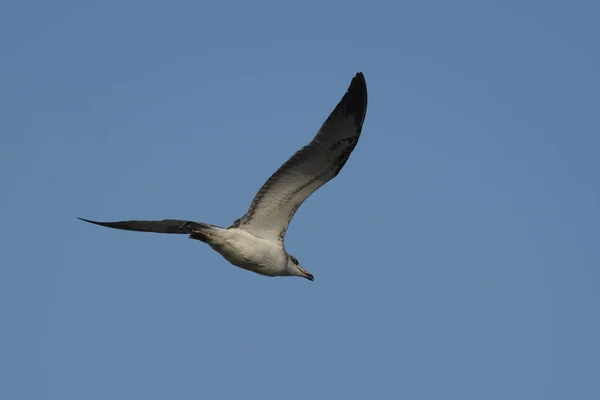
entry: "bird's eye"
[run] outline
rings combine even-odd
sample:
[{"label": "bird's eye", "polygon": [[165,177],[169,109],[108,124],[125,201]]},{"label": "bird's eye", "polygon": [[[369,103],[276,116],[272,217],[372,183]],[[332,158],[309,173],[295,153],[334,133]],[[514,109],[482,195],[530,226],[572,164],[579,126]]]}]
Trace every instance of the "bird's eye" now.
[{"label": "bird's eye", "polygon": [[295,264],[298,265],[299,263],[297,259],[293,256],[290,256],[291,261]]}]

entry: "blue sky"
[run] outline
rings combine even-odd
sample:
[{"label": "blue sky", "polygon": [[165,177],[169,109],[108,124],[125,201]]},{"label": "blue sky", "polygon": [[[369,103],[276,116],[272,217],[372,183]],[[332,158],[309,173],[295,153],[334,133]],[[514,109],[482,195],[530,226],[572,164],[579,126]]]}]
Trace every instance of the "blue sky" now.
[{"label": "blue sky", "polygon": [[[298,399],[315,398],[492,399],[600,399],[600,259],[598,252],[600,217],[599,161],[600,59],[598,47],[600,7],[596,1],[511,1],[304,2],[8,1],[0,6],[0,174],[3,228],[0,232],[0,397],[4,399]],[[343,94],[356,71],[364,71],[369,89],[369,107],[361,141],[340,175],[310,198],[295,215],[285,245],[317,279],[266,278],[233,267],[204,244],[183,237],[114,231],[81,223],[75,216],[104,220],[182,218],[224,225],[243,215],[258,187],[297,149],[309,141]]]}]

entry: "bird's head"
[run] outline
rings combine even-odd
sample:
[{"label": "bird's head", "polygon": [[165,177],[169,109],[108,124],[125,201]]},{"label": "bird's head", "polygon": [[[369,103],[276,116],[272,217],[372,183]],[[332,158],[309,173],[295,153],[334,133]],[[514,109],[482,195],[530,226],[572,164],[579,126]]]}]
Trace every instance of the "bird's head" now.
[{"label": "bird's head", "polygon": [[299,263],[297,259],[293,256],[288,254],[287,267],[291,275],[303,277],[311,281],[313,281],[314,280],[314,276],[310,273],[302,268]]}]

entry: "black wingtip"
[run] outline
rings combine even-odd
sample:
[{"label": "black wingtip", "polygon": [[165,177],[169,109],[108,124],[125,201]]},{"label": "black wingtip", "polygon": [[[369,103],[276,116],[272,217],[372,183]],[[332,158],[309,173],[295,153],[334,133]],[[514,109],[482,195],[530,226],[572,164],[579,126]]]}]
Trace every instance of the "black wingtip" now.
[{"label": "black wingtip", "polygon": [[358,90],[363,91],[366,93],[366,81],[363,73],[361,72],[357,72],[352,80],[348,90],[349,92],[354,90]]},{"label": "black wingtip", "polygon": [[120,226],[119,225],[123,223],[115,222],[102,222],[90,220],[79,217],[77,217],[79,220],[99,226],[116,229],[120,229],[131,230]]},{"label": "black wingtip", "polygon": [[366,81],[363,72],[357,72],[355,75],[353,80],[361,81],[361,82],[365,84],[366,87]]},{"label": "black wingtip", "polygon": [[365,78],[363,73],[362,72],[358,72],[352,80],[350,86],[348,90],[350,92],[354,92],[358,95],[364,96],[366,103],[367,93],[367,87]]},{"label": "black wingtip", "polygon": [[107,222],[102,222],[76,217],[85,222],[104,227],[115,229],[125,230],[132,231],[142,231],[144,232],[149,231],[147,227],[133,226],[132,224],[138,223],[142,222],[143,223],[146,221],[129,221]]},{"label": "black wingtip", "polygon": [[106,226],[105,223],[103,223],[91,220],[85,219],[86,218],[76,217],[80,220],[89,223],[101,226]]},{"label": "black wingtip", "polygon": [[340,103],[346,102],[346,113],[353,114],[356,116],[356,124],[358,127],[362,127],[366,114],[368,99],[366,81],[363,72],[358,72],[353,78],[348,89],[346,94]]}]

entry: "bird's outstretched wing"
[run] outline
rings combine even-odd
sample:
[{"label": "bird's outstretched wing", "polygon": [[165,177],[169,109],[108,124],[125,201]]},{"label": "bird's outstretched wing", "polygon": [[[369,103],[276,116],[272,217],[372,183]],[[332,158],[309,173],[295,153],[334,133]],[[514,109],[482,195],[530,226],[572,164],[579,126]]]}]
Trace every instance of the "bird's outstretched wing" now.
[{"label": "bird's outstretched wing", "polygon": [[193,231],[199,231],[209,226],[208,224],[190,221],[169,219],[153,221],[139,221],[135,220],[114,222],[100,222],[79,218],[80,220],[94,224],[115,229],[132,231],[149,232],[169,234],[189,234]]},{"label": "bird's outstretched wing", "polygon": [[365,79],[362,73],[356,73],[346,93],[311,142],[297,152],[268,179],[255,196],[247,213],[232,225],[265,239],[282,241],[293,216],[302,203],[321,186],[336,176],[344,165],[359,139],[367,108],[367,91]]}]

